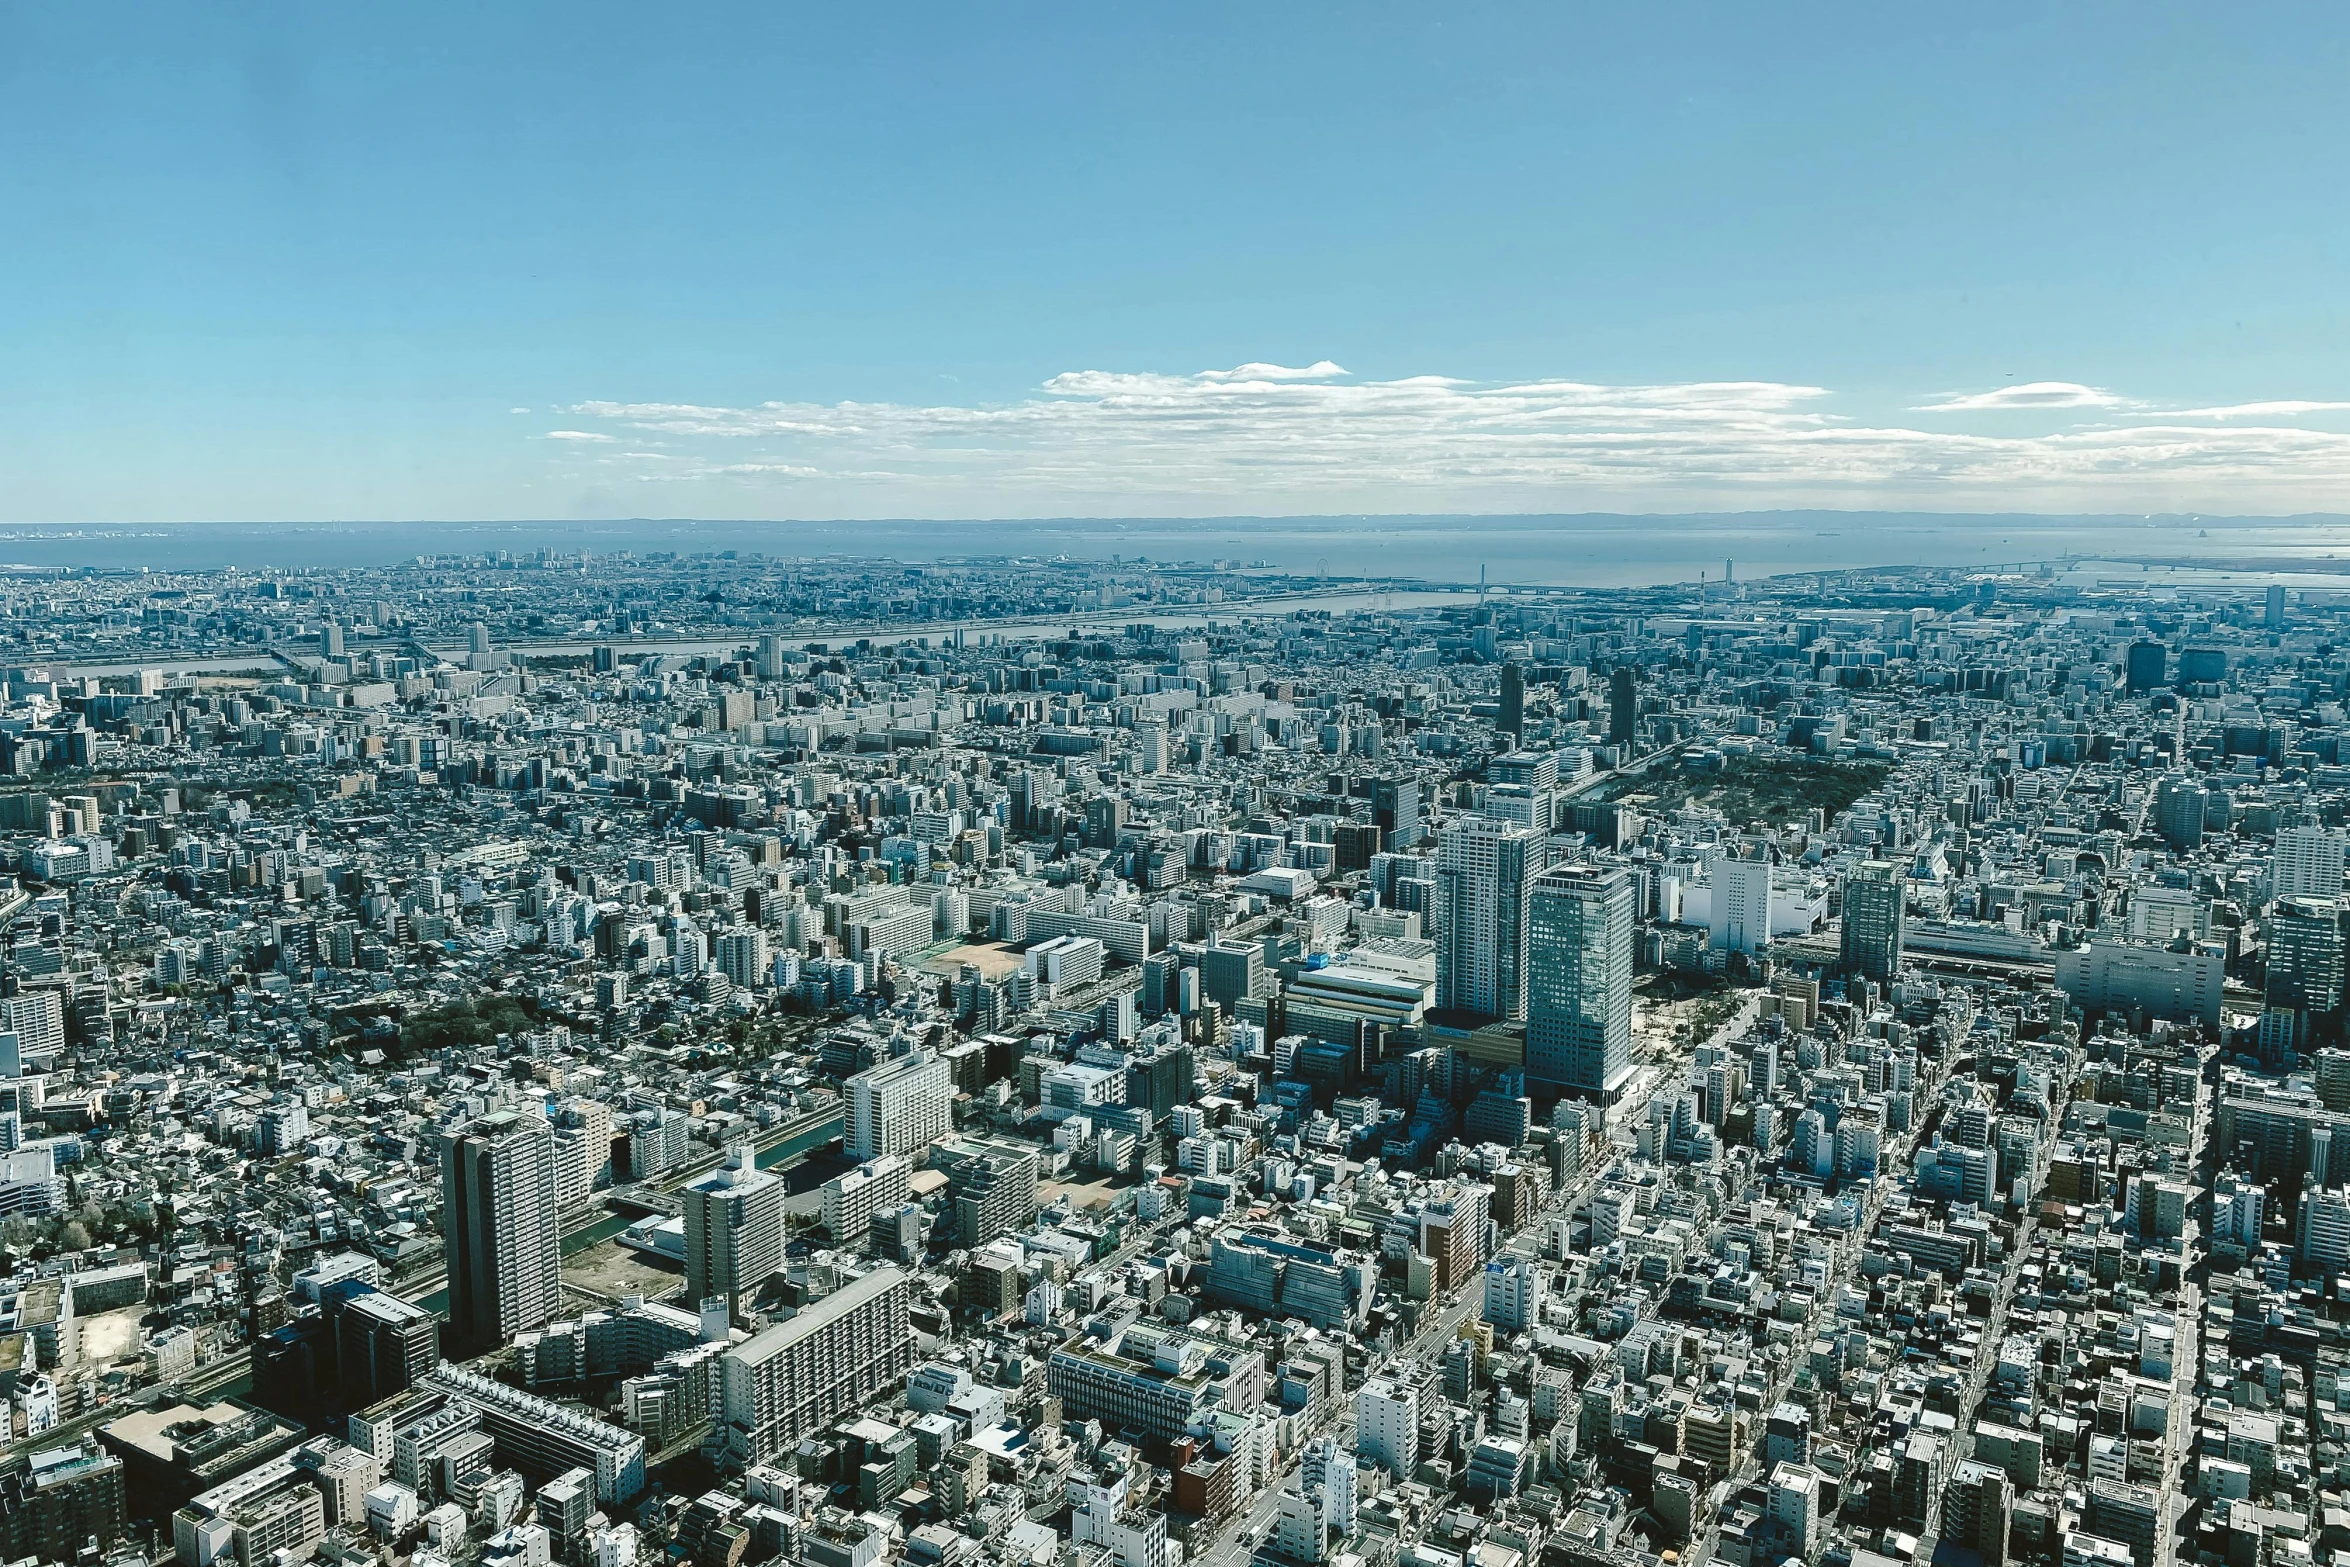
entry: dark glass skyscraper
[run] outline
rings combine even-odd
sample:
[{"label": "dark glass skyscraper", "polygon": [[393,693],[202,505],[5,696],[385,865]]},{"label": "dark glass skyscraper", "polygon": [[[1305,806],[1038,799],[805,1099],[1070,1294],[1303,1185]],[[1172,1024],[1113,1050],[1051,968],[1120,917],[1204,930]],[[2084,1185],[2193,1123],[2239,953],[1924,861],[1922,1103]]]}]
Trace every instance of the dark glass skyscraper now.
[{"label": "dark glass skyscraper", "polygon": [[1902,959],[1904,924],[1903,886],[1896,865],[1875,859],[1861,864],[1845,876],[1842,893],[1841,960],[1847,974],[1885,981],[1898,972]]},{"label": "dark glass skyscraper", "polygon": [[1630,665],[1621,665],[1614,670],[1610,678],[1608,740],[1611,745],[1629,747],[1634,743],[1637,712],[1637,688],[1635,672]]},{"label": "dark glass skyscraper", "polygon": [[1616,1097],[1631,1074],[1631,1029],[1635,895],[1631,876],[1625,870],[1569,865],[1547,871],[1533,882],[1529,919],[1528,1075],[1603,1102]]}]

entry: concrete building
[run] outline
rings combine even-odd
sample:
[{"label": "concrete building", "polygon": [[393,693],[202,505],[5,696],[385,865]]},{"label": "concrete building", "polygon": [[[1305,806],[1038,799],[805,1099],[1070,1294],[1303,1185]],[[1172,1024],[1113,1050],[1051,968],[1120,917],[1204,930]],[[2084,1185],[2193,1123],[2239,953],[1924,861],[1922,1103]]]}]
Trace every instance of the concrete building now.
[{"label": "concrete building", "polygon": [[1532,884],[1547,862],[1547,837],[1530,829],[1471,814],[1458,819],[1441,833],[1435,868],[1438,1009],[1504,1019],[1525,1018],[1527,1003],[1527,915]]},{"label": "concrete building", "polygon": [[1356,1404],[1356,1446],[1362,1458],[1398,1479],[1409,1479],[1416,1471],[1419,1460],[1420,1399],[1413,1383],[1384,1374],[1367,1380],[1358,1392]]},{"label": "concrete building", "polygon": [[552,1128],[542,1115],[503,1110],[478,1117],[441,1137],[444,1238],[451,1326],[459,1342],[479,1352],[553,1320],[560,1308],[560,1268]]},{"label": "concrete building", "polygon": [[871,1400],[903,1379],[912,1368],[913,1340],[907,1317],[911,1288],[908,1276],[896,1268],[883,1266],[729,1350],[721,1358],[721,1409],[718,1436],[724,1460],[736,1470],[791,1452],[805,1436]]},{"label": "concrete building", "polygon": [[965,1248],[978,1246],[1028,1225],[1037,1212],[1038,1153],[1032,1146],[1014,1141],[979,1137],[952,1137],[931,1146],[930,1166],[946,1175],[956,1243]]},{"label": "concrete building", "polygon": [[1488,1262],[1483,1279],[1482,1320],[1504,1331],[1514,1333],[1527,1331],[1539,1322],[1545,1290],[1542,1270],[1538,1264],[1520,1256]]},{"label": "concrete building", "polygon": [[683,1190],[687,1295],[694,1302],[723,1297],[737,1314],[768,1279],[783,1266],[785,1185],[779,1178],[758,1169],[749,1147],[730,1149],[720,1169],[689,1183]]},{"label": "concrete building", "polygon": [[874,1214],[904,1204],[911,1191],[911,1169],[906,1159],[893,1155],[870,1160],[826,1183],[821,1194],[821,1218],[834,1244],[852,1250],[863,1250],[870,1236]]},{"label": "concrete building", "polygon": [[862,1161],[884,1156],[914,1154],[951,1130],[952,1076],[947,1064],[924,1051],[918,1051],[855,1074],[845,1085],[850,1106],[845,1147],[849,1157]]},{"label": "concrete building", "polygon": [[2278,829],[2271,859],[2270,894],[2273,899],[2309,897],[2337,900],[2343,898],[2346,850],[2350,850],[2350,833],[2339,827],[2304,825]]},{"label": "concrete building", "polygon": [[1631,1044],[1634,919],[1634,893],[1630,876],[1624,870],[1565,867],[1543,873],[1532,886],[1528,941],[1533,955],[1526,1042],[1526,1070],[1530,1077],[1559,1085],[1585,1098],[1612,1103],[1632,1077]]}]

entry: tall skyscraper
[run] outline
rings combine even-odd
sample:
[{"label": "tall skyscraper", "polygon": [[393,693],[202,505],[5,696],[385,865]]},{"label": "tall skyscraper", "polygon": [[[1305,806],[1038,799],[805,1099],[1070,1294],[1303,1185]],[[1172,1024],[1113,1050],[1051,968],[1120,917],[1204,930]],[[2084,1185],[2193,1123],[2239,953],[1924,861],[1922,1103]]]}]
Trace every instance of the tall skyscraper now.
[{"label": "tall skyscraper", "polygon": [[1634,744],[1638,697],[1635,670],[1629,665],[1621,665],[1611,673],[1609,689],[1609,719],[1608,740],[1611,745],[1628,748]]},{"label": "tall skyscraper", "polygon": [[2130,644],[2125,654],[2125,691],[2133,695],[2159,689],[2166,683],[2168,651],[2164,644],[2149,639]]},{"label": "tall skyscraper", "polygon": [[1900,969],[1904,934],[1904,890],[1898,867],[1888,861],[1874,860],[1861,863],[1845,876],[1842,891],[1841,962],[1846,973],[1869,979],[1889,980]]},{"label": "tall skyscraper", "polygon": [[2198,847],[2203,840],[2208,792],[2189,775],[2179,774],[2164,778],[2157,788],[2155,814],[2157,831],[2175,850],[2184,851]]},{"label": "tall skyscraper", "polygon": [[1461,817],[1443,831],[1436,859],[1437,1008],[1511,1020],[1527,1015],[1526,939],[1528,899],[1533,880],[1547,864],[1547,837],[1528,828],[1474,815]]},{"label": "tall skyscraper", "polygon": [[1525,672],[1523,666],[1513,661],[1503,665],[1500,677],[1500,692],[1497,728],[1515,737],[1522,736],[1524,731]]},{"label": "tall skyscraper", "polygon": [[2306,825],[2279,829],[2272,858],[2271,897],[2278,900],[2307,896],[2338,899],[2343,895],[2346,847],[2350,845],[2350,835],[2340,828]]},{"label": "tall skyscraper", "polygon": [[1531,976],[1526,1050],[1528,1075],[1604,1102],[1615,1098],[1632,1075],[1631,1036],[1635,909],[1636,896],[1630,874],[1622,869],[1575,866],[1550,870],[1533,882],[1528,923]]},{"label": "tall skyscraper", "polygon": [[451,1326],[461,1346],[479,1352],[554,1320],[559,1308],[560,1273],[553,1129],[543,1116],[498,1109],[441,1135],[444,1241]]},{"label": "tall skyscraper", "polygon": [[1713,895],[1710,925],[1710,945],[1716,950],[1759,956],[1768,946],[1771,867],[1763,861],[1724,857],[1713,862],[1708,873]]},{"label": "tall skyscraper", "polygon": [[731,1149],[720,1169],[693,1182],[684,1189],[685,1257],[689,1302],[696,1303],[722,1296],[736,1312],[783,1265],[785,1183],[757,1168],[750,1148]]},{"label": "tall skyscraper", "polygon": [[922,1050],[855,1074],[846,1085],[851,1108],[845,1149],[850,1158],[862,1161],[894,1154],[908,1154],[923,1148],[951,1130],[952,1077],[947,1064]]},{"label": "tall skyscraper", "polygon": [[2286,628],[2286,590],[2282,584],[2271,584],[2266,591],[2265,608],[2265,630],[2280,631]]},{"label": "tall skyscraper", "polygon": [[1413,777],[1357,779],[1352,788],[1353,796],[1370,801],[1372,823],[1378,827],[1388,848],[1397,851],[1408,849],[1420,841],[1423,834],[1420,787],[1420,781]]},{"label": "tall skyscraper", "polygon": [[2339,904],[2331,898],[2297,897],[2278,900],[2268,921],[2264,1003],[2258,1038],[2262,1052],[2273,1055],[2288,1050],[2303,1053],[2341,1042],[2345,971],[2345,949]]}]

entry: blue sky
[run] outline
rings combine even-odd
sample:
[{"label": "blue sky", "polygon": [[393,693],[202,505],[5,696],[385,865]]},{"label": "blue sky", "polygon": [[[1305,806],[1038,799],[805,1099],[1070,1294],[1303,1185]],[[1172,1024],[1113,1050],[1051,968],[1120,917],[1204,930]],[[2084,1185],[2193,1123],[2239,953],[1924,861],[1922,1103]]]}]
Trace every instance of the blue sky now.
[{"label": "blue sky", "polygon": [[629,7],[14,7],[0,14],[0,302],[0,520],[1144,514],[1900,506],[1960,510],[2338,510],[2350,446],[2350,404],[2349,202],[2350,16],[2337,8],[1736,6]]}]

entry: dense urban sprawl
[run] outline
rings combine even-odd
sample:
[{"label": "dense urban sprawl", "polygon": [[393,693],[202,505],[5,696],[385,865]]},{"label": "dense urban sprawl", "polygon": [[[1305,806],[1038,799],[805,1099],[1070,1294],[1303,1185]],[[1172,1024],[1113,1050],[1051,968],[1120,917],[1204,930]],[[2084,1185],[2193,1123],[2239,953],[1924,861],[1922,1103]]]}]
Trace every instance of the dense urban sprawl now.
[{"label": "dense urban sprawl", "polygon": [[1842,573],[1625,591],[1473,590],[1140,561],[900,563],[535,554],[326,571],[26,574],[0,588],[0,1245],[0,1559],[65,1563],[804,1564],[808,1567],[1694,1567],[2319,1566],[2350,1541],[2350,1043],[2344,1036],[2350,598],[2129,567]]}]

